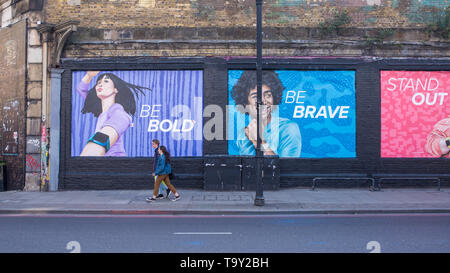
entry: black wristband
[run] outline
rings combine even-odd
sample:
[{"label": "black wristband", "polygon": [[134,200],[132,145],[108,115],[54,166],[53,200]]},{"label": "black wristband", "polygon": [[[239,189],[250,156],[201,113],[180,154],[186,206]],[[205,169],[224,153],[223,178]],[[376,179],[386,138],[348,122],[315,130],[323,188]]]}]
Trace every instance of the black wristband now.
[{"label": "black wristband", "polygon": [[105,149],[107,153],[110,148],[110,145],[109,136],[103,133],[99,132],[98,132],[92,136],[88,141],[88,143],[91,142],[99,145],[105,148]]}]

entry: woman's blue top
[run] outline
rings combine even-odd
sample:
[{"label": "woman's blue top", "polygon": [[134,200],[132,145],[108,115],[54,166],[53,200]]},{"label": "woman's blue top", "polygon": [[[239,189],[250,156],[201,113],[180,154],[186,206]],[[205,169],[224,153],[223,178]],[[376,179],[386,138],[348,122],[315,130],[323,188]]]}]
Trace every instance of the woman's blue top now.
[{"label": "woman's blue top", "polygon": [[172,171],[171,167],[169,162],[167,162],[164,154],[162,154],[159,158],[157,162],[155,173],[155,175],[159,175],[170,174]]}]

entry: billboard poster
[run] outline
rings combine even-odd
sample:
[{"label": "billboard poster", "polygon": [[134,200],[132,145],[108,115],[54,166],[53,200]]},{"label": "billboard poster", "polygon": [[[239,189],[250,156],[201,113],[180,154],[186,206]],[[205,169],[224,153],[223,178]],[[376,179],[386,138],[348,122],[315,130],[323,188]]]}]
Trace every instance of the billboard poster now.
[{"label": "billboard poster", "polygon": [[450,99],[448,95],[450,91],[450,71],[381,71],[381,157],[388,158],[434,158],[448,155],[450,143],[450,123]]},{"label": "billboard poster", "polygon": [[[355,143],[356,141],[355,71],[317,71],[283,70],[268,71],[263,70],[262,93],[263,104],[260,110],[262,149],[265,155],[277,155],[281,158],[352,158],[356,157]],[[229,98],[227,134],[229,155],[254,155],[256,143],[256,70],[229,70],[228,77],[228,92]]]},{"label": "billboard poster", "polygon": [[[132,157],[151,157],[155,154],[151,145],[153,139],[158,139],[162,145],[167,147],[172,157],[203,156],[202,144],[203,72],[199,70],[143,70],[127,71],[76,71],[72,73],[72,97],[71,156],[109,156]],[[86,145],[93,143],[99,145]]]}]

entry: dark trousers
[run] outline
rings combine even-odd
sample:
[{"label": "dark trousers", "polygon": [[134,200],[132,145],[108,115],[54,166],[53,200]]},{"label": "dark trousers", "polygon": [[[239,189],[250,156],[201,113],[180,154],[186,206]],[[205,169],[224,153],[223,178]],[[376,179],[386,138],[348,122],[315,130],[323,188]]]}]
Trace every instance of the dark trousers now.
[{"label": "dark trousers", "polygon": [[175,194],[177,192],[174,186],[170,183],[170,179],[168,174],[164,174],[162,175],[158,175],[156,180],[155,183],[154,191],[153,195],[156,196],[158,195],[159,188],[162,181],[164,180],[165,183],[168,188]]}]

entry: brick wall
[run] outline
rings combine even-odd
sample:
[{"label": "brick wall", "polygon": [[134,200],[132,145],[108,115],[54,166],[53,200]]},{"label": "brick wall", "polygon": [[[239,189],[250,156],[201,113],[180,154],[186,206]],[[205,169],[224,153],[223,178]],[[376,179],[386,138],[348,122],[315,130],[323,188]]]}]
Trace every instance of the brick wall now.
[{"label": "brick wall", "polygon": [[[78,32],[73,34],[62,56],[69,58],[131,56],[255,56],[255,35],[256,9],[254,0],[66,0],[47,2],[45,9],[46,22],[56,24],[66,20],[80,20]],[[385,57],[450,57],[450,52],[442,49],[448,46],[449,41],[425,31],[426,27],[437,20],[450,4],[450,0],[273,0],[264,2],[263,8],[264,56],[358,56],[365,55]],[[336,30],[325,28],[336,23],[336,15],[342,15],[345,11],[348,16],[348,21]]]},{"label": "brick wall", "polygon": [[42,141],[41,143],[41,126],[46,117],[42,115],[43,79],[43,64],[43,51],[41,37],[37,29],[38,26],[37,21],[42,20],[40,14],[35,14],[35,16],[29,17],[28,22],[27,64],[28,71],[26,96],[27,100],[26,123],[26,159],[25,181],[24,190],[31,191],[36,191],[40,190],[41,182],[41,174],[42,164],[46,163],[41,154]]},{"label": "brick wall", "polygon": [[[10,104],[17,101],[19,106],[14,118],[17,118],[17,141],[18,145],[17,152],[11,153],[0,151],[0,160],[7,160],[7,190],[26,190],[33,191],[40,190],[42,160],[41,153],[42,90],[43,68],[43,57],[41,37],[37,30],[38,22],[43,20],[41,11],[43,7],[44,0],[23,0],[19,1],[3,0],[0,3],[0,34],[6,39],[0,45],[1,56],[0,61],[0,81],[0,103],[0,123],[10,122],[10,115],[5,116],[4,111],[5,106],[10,109]],[[15,59],[6,60],[2,51],[10,41],[16,41],[16,52]]]},{"label": "brick wall", "polygon": [[[238,27],[242,26],[251,27],[255,22],[255,0],[117,0],[61,0],[59,1],[48,1],[45,10],[47,16],[46,20],[51,23],[57,23],[63,19],[76,19],[81,21],[80,27],[106,29],[117,28],[178,27]],[[449,0],[273,0],[264,2],[264,25],[271,27],[315,27],[338,11],[347,10],[352,18],[350,26],[359,27],[414,27],[421,26],[432,21],[449,4]]]},{"label": "brick wall", "polygon": [[[117,159],[106,166],[102,160],[93,158],[83,159],[70,156],[70,115],[71,69],[148,69],[161,66],[161,62],[167,61],[180,67],[183,59],[150,58],[155,57],[188,57],[190,62],[201,61],[205,72],[205,104],[213,102],[226,106],[228,97],[223,92],[227,87],[227,68],[253,67],[253,59],[235,58],[204,58],[189,58],[196,57],[255,56],[256,13],[254,0],[78,0],[47,1],[45,9],[45,22],[55,24],[70,20],[80,20],[77,31],[70,36],[63,53],[65,59],[62,87],[63,94],[61,124],[61,163],[60,189],[116,189],[131,188],[142,189],[151,187],[144,172],[150,162],[148,158]],[[275,68],[327,69],[357,69],[358,95],[357,103],[363,117],[358,124],[357,132],[364,132],[366,127],[378,124],[379,108],[370,106],[378,105],[378,67],[376,63],[362,63],[360,56],[450,58],[449,41],[426,33],[425,29],[449,4],[447,0],[438,1],[426,0],[273,0],[264,2],[264,55],[272,57],[319,56],[334,56],[357,57],[347,63],[342,63],[337,59],[288,59],[285,64],[280,58],[272,58],[272,64]],[[358,146],[366,147],[358,150],[358,160],[315,160],[281,161],[281,170],[285,173],[294,173],[300,169],[333,172],[375,172],[380,165],[377,145],[366,145],[378,142],[379,132],[369,135],[358,135]],[[178,173],[194,175],[183,178],[179,185],[190,187],[202,187],[202,170],[199,162],[188,159],[181,159],[174,163]],[[205,154],[227,154],[227,141],[204,141]],[[326,31],[323,23],[333,24],[336,15],[345,15],[345,11],[350,20],[338,28]],[[284,186],[296,185],[298,178],[283,177],[282,182]],[[88,181],[84,178],[88,175],[96,178]],[[82,60],[69,58],[92,58],[92,60]],[[107,58],[131,56],[136,58]],[[324,60],[332,60],[324,65]],[[400,169],[397,164],[392,169]],[[424,66],[426,62],[418,64]]]},{"label": "brick wall", "polygon": [[26,24],[23,20],[10,25],[11,26],[7,28],[0,29],[0,128],[0,161],[6,161],[6,172],[7,190],[20,189],[23,187],[24,179],[24,171],[25,145],[26,141],[25,132],[25,126],[23,119],[25,112],[25,77],[26,71],[25,67],[26,63],[25,54],[26,48],[25,44],[26,30]]}]

